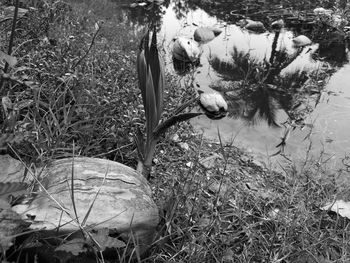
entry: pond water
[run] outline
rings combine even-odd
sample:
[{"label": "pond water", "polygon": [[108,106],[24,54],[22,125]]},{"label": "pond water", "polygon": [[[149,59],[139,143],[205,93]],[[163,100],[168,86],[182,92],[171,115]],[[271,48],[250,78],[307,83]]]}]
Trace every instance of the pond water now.
[{"label": "pond water", "polygon": [[[304,160],[307,153],[316,157],[321,153],[331,166],[340,168],[341,160],[350,150],[350,137],[348,133],[350,129],[350,65],[348,61],[347,44],[335,34],[325,36],[320,28],[312,22],[310,11],[319,6],[318,1],[300,1],[293,3],[286,1],[269,1],[269,3],[252,1],[234,1],[234,4],[227,1],[189,1],[169,0],[153,6],[146,1],[135,2],[130,8],[130,1],[126,4],[114,3],[123,7],[119,11],[138,28],[144,28],[148,20],[157,20],[159,40],[163,43],[167,70],[171,73],[181,78],[180,84],[188,88],[193,87],[203,91],[220,90],[229,101],[229,116],[219,120],[211,120],[206,117],[198,117],[192,121],[193,126],[207,138],[217,141],[219,131],[223,142],[230,142],[247,149],[266,160],[284,162]],[[172,55],[172,46],[176,37],[184,36],[192,38],[196,28],[208,26],[218,28],[223,32],[208,43],[200,45],[201,52],[200,63],[187,71],[179,72],[179,66],[174,65]],[[272,82],[264,84],[262,80],[268,66],[264,61],[271,61],[271,56],[277,57],[277,53],[283,66]],[[238,20],[245,18],[262,21],[268,30],[262,33],[251,32],[237,25]],[[306,35],[314,41],[311,45],[301,48],[294,47],[291,39],[300,34]],[[285,28],[277,33],[270,28],[271,22],[279,18],[285,18]],[[247,62],[256,74],[246,75]],[[336,4],[328,0],[326,8],[334,8]],[[281,144],[284,137],[288,137],[285,145]],[[254,81],[248,78],[254,76]]]},{"label": "pond water", "polygon": [[[336,61],[329,55],[330,61],[313,58],[312,53],[320,47],[316,41],[313,45],[304,48],[293,62],[280,73],[281,77],[303,70],[308,73],[322,69],[322,62],[330,64],[337,68],[328,79],[320,77],[318,81],[323,88],[314,97],[308,92],[298,95],[303,97],[302,103],[304,107],[308,107],[307,113],[303,115],[303,124],[294,126],[285,125],[291,121],[290,114],[286,114],[286,109],[277,103],[274,113],[277,125],[269,125],[266,117],[251,119],[247,121],[246,111],[252,108],[259,108],[259,97],[256,102],[245,98],[233,98],[240,101],[232,106],[239,108],[229,117],[219,120],[210,120],[204,116],[193,120],[192,123],[196,129],[203,132],[205,137],[218,141],[218,130],[224,142],[230,142],[234,139],[234,144],[248,149],[264,158],[274,159],[279,161],[292,160],[297,162],[305,159],[307,150],[317,158],[321,151],[331,166],[338,167],[342,158],[350,151],[350,137],[348,132],[350,128],[350,65],[347,61],[347,54]],[[229,63],[234,59],[232,52],[248,54],[251,58],[261,62],[265,58],[269,58],[276,33],[272,31],[258,34],[241,28],[229,20],[221,19],[214,15],[210,15],[198,6],[192,9],[188,9],[186,15],[180,16],[176,10],[178,3],[172,3],[165,10],[159,35],[164,38],[167,47],[171,46],[174,37],[179,36],[192,37],[195,30],[201,26],[211,26],[221,29],[222,33],[212,41],[201,46],[203,53],[200,59],[200,66],[196,67],[190,74],[190,79],[199,90],[208,91],[211,87],[226,84],[218,67],[212,62],[214,57],[223,63]],[[302,33],[297,29],[292,28],[283,30],[278,37],[277,47],[281,50],[285,49],[288,54],[294,54],[297,48],[293,48],[292,38]],[[282,154],[275,155],[280,150],[277,146],[286,132],[290,133]],[[168,64],[171,71],[171,48],[165,48],[168,53]],[[341,53],[342,49],[336,48],[334,53]],[[225,14],[232,17],[232,9]],[[308,36],[312,37],[312,32],[308,32]],[[291,94],[291,103],[295,94]],[[225,17],[224,11],[220,16]],[[310,88],[306,84],[303,88]],[[254,103],[258,105],[249,106]],[[269,95],[276,99],[273,95]],[[259,115],[257,111],[255,115]]]}]

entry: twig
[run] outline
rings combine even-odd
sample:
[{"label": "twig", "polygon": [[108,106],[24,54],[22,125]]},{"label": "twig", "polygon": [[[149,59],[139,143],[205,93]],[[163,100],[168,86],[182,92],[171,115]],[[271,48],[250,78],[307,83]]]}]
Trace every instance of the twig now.
[{"label": "twig", "polygon": [[99,31],[100,31],[101,27],[99,24],[98,27],[92,39],[89,47],[85,54],[72,66],[72,70],[73,70],[86,58],[94,44],[95,40],[95,38],[96,38]]}]

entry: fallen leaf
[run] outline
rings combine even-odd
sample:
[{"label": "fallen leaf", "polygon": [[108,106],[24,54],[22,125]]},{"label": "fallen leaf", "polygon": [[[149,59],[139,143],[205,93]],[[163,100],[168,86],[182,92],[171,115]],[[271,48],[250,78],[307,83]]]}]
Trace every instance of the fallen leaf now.
[{"label": "fallen leaf", "polygon": [[[7,155],[0,155],[0,168],[1,166],[0,174],[0,182],[4,183],[9,182],[20,182],[23,180],[25,171],[25,167],[21,161],[17,160],[10,156],[11,155],[5,154]],[[1,134],[0,137],[0,146],[2,142],[2,141],[7,142],[11,139],[9,138],[8,138],[11,134]],[[15,137],[12,133],[13,137]]]},{"label": "fallen leaf", "polygon": [[74,255],[74,256],[78,256],[81,253],[83,253],[87,251],[86,244],[85,240],[81,238],[77,238],[68,241],[63,244],[62,244],[55,249],[55,251],[62,251],[70,253]]},{"label": "fallen leaf", "polygon": [[13,244],[12,242],[17,234],[20,233],[30,225],[26,222],[21,219],[20,215],[19,215],[10,208],[6,208],[7,204],[3,201],[2,200],[0,205],[2,209],[0,212],[0,248],[2,248],[4,252],[5,251]]},{"label": "fallen leaf", "polygon": [[7,62],[10,67],[12,68],[17,64],[17,60],[16,57],[9,55],[1,51],[0,52],[0,65],[2,61],[3,61]]},{"label": "fallen leaf", "polygon": [[12,111],[13,107],[13,104],[10,98],[6,96],[5,96],[3,97],[2,98],[2,106],[4,110],[6,117],[8,117],[8,110],[11,109]]},{"label": "fallen leaf", "polygon": [[9,195],[14,196],[14,197],[28,193],[26,189],[27,189],[27,185],[26,183],[16,182],[10,182],[4,183],[0,182],[0,200],[3,199],[7,199]]},{"label": "fallen leaf", "polygon": [[93,238],[94,242],[96,242],[99,247],[100,250],[103,251],[107,248],[119,248],[126,247],[126,244],[122,241],[116,238],[110,237],[109,234],[109,230],[106,228],[96,231],[98,232],[96,233],[92,233],[91,236]]}]

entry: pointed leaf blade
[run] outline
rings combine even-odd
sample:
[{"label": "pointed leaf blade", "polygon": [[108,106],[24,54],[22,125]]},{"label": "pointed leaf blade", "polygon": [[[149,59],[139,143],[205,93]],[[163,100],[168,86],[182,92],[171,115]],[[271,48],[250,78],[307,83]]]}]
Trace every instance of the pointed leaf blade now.
[{"label": "pointed leaf blade", "polygon": [[157,44],[157,37],[156,30],[154,30],[153,33],[152,40],[150,48],[149,58],[148,59],[152,74],[154,89],[155,97],[156,95],[157,115],[158,121],[160,120],[161,114],[163,110],[163,95],[165,82],[164,73],[164,64],[162,59],[159,55]]},{"label": "pointed leaf blade", "polygon": [[185,121],[198,116],[203,115],[203,113],[182,113],[184,114],[179,114],[171,117],[166,120],[157,126],[154,132],[154,137],[156,138],[160,136],[162,134],[169,128],[179,122]]}]

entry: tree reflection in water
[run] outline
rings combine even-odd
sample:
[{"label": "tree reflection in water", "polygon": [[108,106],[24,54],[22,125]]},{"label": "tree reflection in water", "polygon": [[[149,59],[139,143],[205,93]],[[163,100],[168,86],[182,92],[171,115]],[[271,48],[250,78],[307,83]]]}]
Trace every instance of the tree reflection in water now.
[{"label": "tree reflection in water", "polygon": [[162,24],[162,19],[166,11],[166,8],[168,8],[170,4],[170,0],[164,0],[162,3],[154,1],[155,2],[150,2],[145,6],[128,7],[128,20],[133,22],[136,26],[143,28],[144,27],[156,25],[157,29],[159,30]]},{"label": "tree reflection in water", "polygon": [[276,120],[278,110],[283,110],[289,117],[287,122],[294,125],[304,125],[304,119],[313,109],[317,100],[316,96],[312,106],[310,102],[311,95],[319,95],[322,88],[315,85],[309,84],[325,78],[325,74],[318,74],[302,70],[291,73],[280,74],[282,70],[287,68],[301,53],[303,49],[297,49],[294,53],[290,55],[284,49],[278,50],[276,45],[279,33],[275,33],[275,38],[272,44],[272,49],[270,57],[262,62],[252,58],[249,53],[241,52],[234,48],[231,61],[222,61],[217,57],[211,57],[210,62],[213,69],[220,75],[223,80],[212,85],[212,88],[223,93],[226,99],[229,103],[229,116],[233,118],[241,118],[246,120],[250,124],[255,124],[258,120],[263,119],[271,126],[279,126]]}]

